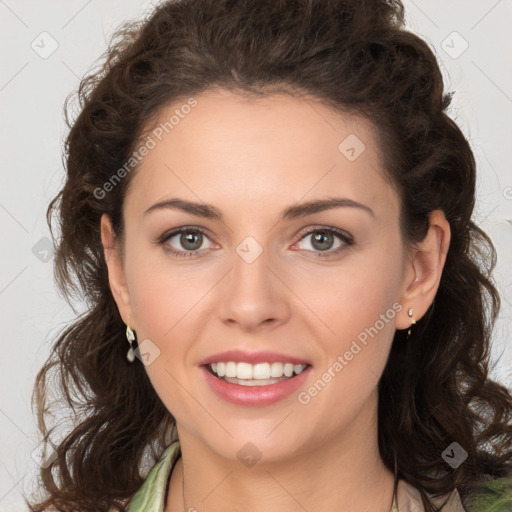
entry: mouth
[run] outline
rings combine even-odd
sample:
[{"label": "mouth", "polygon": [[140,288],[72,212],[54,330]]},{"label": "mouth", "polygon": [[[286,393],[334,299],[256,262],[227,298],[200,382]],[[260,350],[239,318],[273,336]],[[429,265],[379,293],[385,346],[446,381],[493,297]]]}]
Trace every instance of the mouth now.
[{"label": "mouth", "polygon": [[253,352],[237,349],[233,349],[211,355],[199,362],[199,367],[207,385],[213,393],[222,400],[238,406],[268,406],[290,398],[300,387],[306,384],[312,373],[313,368],[309,361],[295,355],[266,350]]},{"label": "mouth", "polygon": [[312,365],[308,364],[294,364],[290,362],[264,362],[253,364],[246,362],[220,361],[203,365],[208,372],[218,379],[231,384],[250,387],[259,386],[268,386],[289,380],[295,378]]}]

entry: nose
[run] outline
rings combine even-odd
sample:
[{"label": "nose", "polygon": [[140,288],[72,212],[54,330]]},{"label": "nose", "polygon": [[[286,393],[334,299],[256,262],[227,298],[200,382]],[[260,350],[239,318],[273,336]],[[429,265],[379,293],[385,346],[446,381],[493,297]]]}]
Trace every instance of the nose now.
[{"label": "nose", "polygon": [[231,270],[224,280],[219,293],[218,311],[221,321],[232,326],[237,326],[241,331],[248,332],[263,328],[267,329],[274,328],[285,323],[289,320],[291,312],[290,305],[290,296],[293,295],[286,286],[284,272],[275,261],[273,262],[268,251],[253,245],[250,242],[246,245],[241,244],[233,254]]}]

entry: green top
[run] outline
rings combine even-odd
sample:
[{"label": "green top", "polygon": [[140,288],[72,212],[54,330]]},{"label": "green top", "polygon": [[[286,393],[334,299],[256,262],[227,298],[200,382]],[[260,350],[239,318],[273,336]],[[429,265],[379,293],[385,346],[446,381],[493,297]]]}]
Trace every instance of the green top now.
[{"label": "green top", "polygon": [[152,468],[141,487],[128,505],[127,512],[164,512],[164,506],[170,478],[173,467],[181,455],[180,442],[176,440],[165,450],[161,457],[159,462]]},{"label": "green top", "polygon": [[[181,455],[180,442],[176,440],[165,450],[160,459],[150,471],[141,487],[128,505],[127,512],[164,512],[165,503],[170,477],[175,464]],[[447,505],[443,510],[458,512],[512,512],[512,481],[507,478],[486,481],[479,485],[470,495],[463,498],[459,502],[459,495],[455,491]],[[412,495],[407,493],[414,490],[401,479],[398,496],[403,496],[410,499]],[[399,512],[397,505],[395,501],[390,512]],[[401,509],[400,512],[407,512],[409,508]],[[419,512],[423,512],[422,505],[420,509],[414,508]]]}]

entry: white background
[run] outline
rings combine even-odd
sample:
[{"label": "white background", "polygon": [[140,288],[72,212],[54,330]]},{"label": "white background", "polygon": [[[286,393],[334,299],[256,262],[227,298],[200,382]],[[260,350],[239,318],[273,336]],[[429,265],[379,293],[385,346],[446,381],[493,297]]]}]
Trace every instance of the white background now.
[{"label": "white background", "polygon": [[[79,80],[101,55],[113,30],[121,21],[141,17],[155,2],[136,0],[30,0],[0,0],[0,34],[1,174],[0,203],[1,244],[0,303],[1,318],[0,389],[0,512],[25,510],[20,492],[30,492],[38,467],[31,454],[39,442],[30,402],[35,375],[45,360],[56,334],[74,313],[58,295],[53,283],[51,254],[44,260],[49,234],[45,219],[46,206],[62,184],[63,172],[61,160],[62,142],[66,132],[62,112],[64,98],[78,87]],[[503,354],[492,373],[493,378],[512,388],[512,350],[509,327],[512,308],[512,269],[509,261],[512,250],[512,186],[511,153],[512,70],[510,61],[512,8],[512,0],[405,0],[408,27],[428,40],[440,60],[447,89],[455,91],[451,114],[473,145],[479,173],[477,210],[474,218],[491,236],[499,254],[495,277],[503,298],[502,309],[495,333],[493,361]],[[51,49],[52,38],[59,45],[49,57],[43,59],[30,45],[42,52]]]}]

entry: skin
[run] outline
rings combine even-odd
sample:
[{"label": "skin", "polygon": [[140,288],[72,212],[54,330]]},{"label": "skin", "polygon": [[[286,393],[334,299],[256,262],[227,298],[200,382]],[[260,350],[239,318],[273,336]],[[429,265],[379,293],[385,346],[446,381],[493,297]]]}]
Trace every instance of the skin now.
[{"label": "skin", "polygon": [[[280,511],[327,510],[390,511],[393,494],[393,475],[380,458],[377,441],[378,382],[386,364],[395,329],[408,329],[412,321],[407,312],[412,307],[416,321],[424,315],[437,291],[450,240],[449,226],[442,211],[431,212],[428,236],[414,248],[404,244],[399,227],[400,199],[382,169],[372,124],[365,119],[333,112],[314,100],[277,94],[263,98],[243,97],[224,90],[212,90],[197,96],[198,105],[147,154],[129,186],[124,205],[125,240],[115,239],[108,216],[102,218],[101,227],[111,289],[124,322],[132,327],[139,341],[149,338],[160,351],[159,357],[145,367],[156,392],[177,421],[182,456],[171,476],[166,512],[194,509],[202,512],[224,510]],[[300,404],[295,393],[278,403],[262,407],[237,406],[218,398],[208,386],[198,366],[205,357],[227,349],[270,350],[296,355],[311,362],[312,372],[302,390],[307,390],[351,345],[358,335],[391,310],[394,303],[402,307],[349,363],[308,404]],[[291,220],[278,220],[282,210],[293,204],[331,197],[349,198],[373,209],[373,215],[358,207],[339,207]],[[207,235],[193,257],[175,257],[164,251],[164,246],[185,253],[192,245],[180,245],[180,234],[160,245],[154,241],[166,231],[184,226],[205,228]],[[163,208],[144,214],[155,203],[173,197],[211,204],[223,213],[223,221],[200,217],[175,209]],[[349,232],[355,243],[349,246],[336,236],[326,243],[328,257],[317,256],[324,246],[314,243],[313,229],[336,228]],[[337,147],[349,134],[356,134],[367,148],[352,162]],[[262,254],[249,265],[235,250],[247,236],[252,236],[262,248]],[[249,441],[261,452],[261,459],[251,468],[239,460],[236,453]],[[167,119],[180,104],[162,110],[162,119]]]}]

